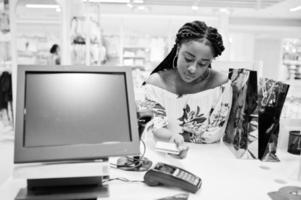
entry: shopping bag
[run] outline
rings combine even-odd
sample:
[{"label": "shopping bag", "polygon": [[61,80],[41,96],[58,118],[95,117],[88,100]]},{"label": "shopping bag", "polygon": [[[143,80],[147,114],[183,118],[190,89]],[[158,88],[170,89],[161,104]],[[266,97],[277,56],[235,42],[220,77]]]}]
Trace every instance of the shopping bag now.
[{"label": "shopping bag", "polygon": [[289,85],[282,82],[277,81],[266,78],[260,78],[258,86],[258,101],[259,127],[258,132],[259,130],[258,145],[258,157],[263,161],[279,161],[279,160],[276,154],[277,147],[277,143],[279,132],[279,125],[281,112],[289,89]]},{"label": "shopping bag", "polygon": [[229,77],[233,90],[232,105],[230,113],[223,140],[228,145],[230,149],[234,154],[238,158],[248,158],[254,159],[258,158],[258,132],[257,128],[258,120],[258,106],[257,102],[258,98],[257,79],[257,72],[252,70],[244,69],[229,69]]},{"label": "shopping bag", "polygon": [[237,158],[255,159],[259,159],[263,161],[272,161],[277,162],[279,160],[276,154],[279,131],[279,124],[281,111],[290,85],[281,82],[266,78],[257,79],[257,72],[245,69],[230,69],[229,73],[229,77],[232,82],[233,92],[232,106],[229,118],[225,132],[224,141]]}]

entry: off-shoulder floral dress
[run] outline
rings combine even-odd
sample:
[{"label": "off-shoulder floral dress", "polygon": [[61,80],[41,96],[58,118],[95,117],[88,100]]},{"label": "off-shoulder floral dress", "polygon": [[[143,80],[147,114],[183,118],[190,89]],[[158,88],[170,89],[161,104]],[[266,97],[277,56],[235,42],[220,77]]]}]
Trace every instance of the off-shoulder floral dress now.
[{"label": "off-shoulder floral dress", "polygon": [[223,137],[230,111],[232,99],[232,90],[231,83],[230,81],[218,87],[210,89],[200,92],[181,96],[156,86],[147,84],[142,87],[144,95],[144,98],[137,101],[138,110],[151,110],[154,116],[152,122],[152,130],[164,127],[175,133],[183,135],[185,142],[200,143],[214,143],[219,141]]}]

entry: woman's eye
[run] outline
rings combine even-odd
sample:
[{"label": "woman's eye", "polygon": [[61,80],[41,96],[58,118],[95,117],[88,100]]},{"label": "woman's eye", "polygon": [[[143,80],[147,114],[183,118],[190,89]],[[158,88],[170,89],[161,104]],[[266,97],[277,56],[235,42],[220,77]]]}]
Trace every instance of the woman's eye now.
[{"label": "woman's eye", "polygon": [[208,64],[204,63],[198,63],[199,66],[202,67],[206,66]]},{"label": "woman's eye", "polygon": [[185,61],[188,62],[192,62],[194,60],[189,58],[184,57]]}]

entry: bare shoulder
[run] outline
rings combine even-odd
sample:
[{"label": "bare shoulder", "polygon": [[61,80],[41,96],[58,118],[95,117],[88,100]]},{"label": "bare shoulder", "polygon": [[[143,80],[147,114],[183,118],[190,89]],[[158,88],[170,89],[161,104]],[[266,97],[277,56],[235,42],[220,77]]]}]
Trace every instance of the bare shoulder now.
[{"label": "bare shoulder", "polygon": [[165,80],[166,76],[167,75],[163,72],[157,72],[159,73],[155,73],[151,74],[145,82],[145,83],[159,87],[164,89],[165,88],[166,88]]},{"label": "bare shoulder", "polygon": [[211,87],[214,88],[222,85],[228,82],[229,81],[228,76],[228,74],[227,73],[214,70],[210,71],[212,72]]}]

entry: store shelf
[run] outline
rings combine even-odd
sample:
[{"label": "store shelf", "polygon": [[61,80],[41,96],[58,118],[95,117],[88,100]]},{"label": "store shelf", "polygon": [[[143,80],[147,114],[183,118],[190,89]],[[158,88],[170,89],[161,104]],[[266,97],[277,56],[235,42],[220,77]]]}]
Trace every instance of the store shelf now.
[{"label": "store shelf", "polygon": [[10,42],[11,40],[11,34],[9,33],[3,34],[0,30],[0,42]]},{"label": "store shelf", "polygon": [[125,46],[122,48],[127,49],[146,49],[146,47],[142,46]]},{"label": "store shelf", "polygon": [[8,1],[4,2],[2,1],[1,5],[5,7],[0,8],[0,76],[3,71],[11,71],[12,56],[11,53],[11,45],[12,37],[10,23],[9,14],[9,10],[8,5],[5,4],[9,2]]},{"label": "store shelf", "polygon": [[56,20],[17,20],[16,23],[19,24],[56,24],[60,25],[58,24],[62,23]]},{"label": "store shelf", "polygon": [[145,67],[143,66],[128,66],[131,67],[133,70],[138,69],[144,71],[145,69]]},{"label": "store shelf", "polygon": [[283,64],[286,65],[301,65],[301,60],[283,60]]},{"label": "store shelf", "polygon": [[148,49],[147,47],[137,46],[124,46],[122,52],[122,64],[124,65],[134,67],[132,68],[143,69],[143,71],[145,67],[144,66],[146,63],[149,56],[148,53]]},{"label": "store shelf", "polygon": [[287,72],[286,79],[287,79],[291,80],[288,83],[294,87],[300,85],[300,82],[297,81],[300,80],[301,82],[301,40],[299,39],[284,39],[283,42],[282,62],[283,67],[286,68],[286,74]]},{"label": "store shelf", "polygon": [[147,59],[145,57],[139,56],[123,56],[123,59]]}]

